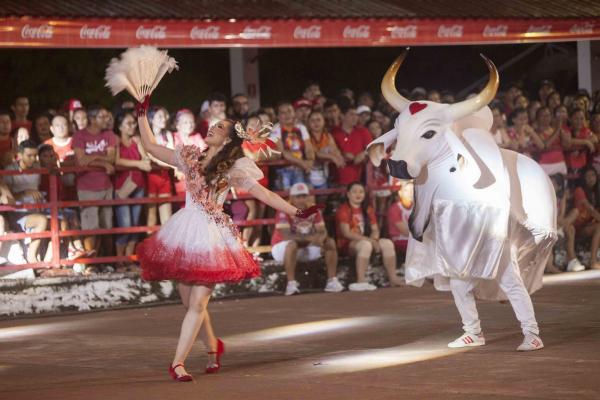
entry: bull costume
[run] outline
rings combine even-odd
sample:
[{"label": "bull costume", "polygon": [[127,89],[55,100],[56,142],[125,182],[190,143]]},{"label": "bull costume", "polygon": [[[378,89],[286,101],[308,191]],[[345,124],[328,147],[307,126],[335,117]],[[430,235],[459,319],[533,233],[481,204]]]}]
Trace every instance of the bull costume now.
[{"label": "bull costume", "polygon": [[510,301],[525,337],[517,351],[540,350],[543,346],[529,293],[541,289],[544,266],[556,239],[556,201],[552,183],[538,164],[526,156],[498,147],[491,134],[492,114],[487,105],[495,96],[500,81],[494,63],[483,57],[489,70],[489,80],[482,92],[462,102],[450,105],[426,101],[410,102],[399,94],[395,87],[395,76],[405,57],[406,51],[390,66],[381,84],[384,97],[400,113],[393,129],[371,143],[367,152],[376,167],[383,161],[387,149],[397,142],[386,162],[391,175],[401,179],[414,179],[415,204],[409,223],[410,235],[405,268],[406,283],[420,287],[426,278],[433,278],[435,289],[451,291],[463,323],[464,334],[447,346],[454,348],[484,345],[485,341],[481,329],[475,299]]}]

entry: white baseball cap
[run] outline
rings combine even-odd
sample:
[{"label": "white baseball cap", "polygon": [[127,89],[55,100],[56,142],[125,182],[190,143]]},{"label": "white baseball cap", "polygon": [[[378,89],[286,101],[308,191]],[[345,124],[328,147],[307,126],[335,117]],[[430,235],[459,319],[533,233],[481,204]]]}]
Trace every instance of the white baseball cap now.
[{"label": "white baseball cap", "polygon": [[360,105],[356,110],[357,114],[367,113],[371,113],[371,108],[365,105]]},{"label": "white baseball cap", "polygon": [[291,186],[289,193],[291,197],[292,196],[305,195],[309,195],[310,190],[308,186],[304,183],[298,182]]}]

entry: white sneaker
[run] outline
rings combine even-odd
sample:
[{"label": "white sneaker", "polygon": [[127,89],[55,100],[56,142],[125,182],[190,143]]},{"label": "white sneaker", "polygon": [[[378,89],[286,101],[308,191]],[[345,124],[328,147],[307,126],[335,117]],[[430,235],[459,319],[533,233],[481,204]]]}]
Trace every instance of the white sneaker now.
[{"label": "white sneaker", "polygon": [[567,272],[580,272],[585,270],[585,266],[576,258],[570,260],[567,266]]},{"label": "white sneaker", "polygon": [[532,351],[541,349],[545,346],[544,345],[540,337],[534,334],[530,334],[526,335],[522,343],[517,349],[517,351]]},{"label": "white sneaker", "polygon": [[285,295],[288,296],[295,294],[300,293],[298,286],[299,286],[298,282],[294,280],[290,281],[288,281],[286,288]]},{"label": "white sneaker", "polygon": [[326,292],[333,292],[338,293],[336,292],[341,292],[344,290],[344,286],[340,283],[337,277],[335,277],[328,280],[326,286],[324,290]]},{"label": "white sneaker", "polygon": [[361,283],[353,283],[349,285],[348,289],[351,291],[373,291],[377,289],[377,287],[367,282],[363,282]]},{"label": "white sneaker", "polygon": [[483,334],[474,334],[464,333],[463,335],[452,342],[451,341],[448,345],[449,348],[455,348],[472,347],[481,346],[485,345],[485,340]]}]

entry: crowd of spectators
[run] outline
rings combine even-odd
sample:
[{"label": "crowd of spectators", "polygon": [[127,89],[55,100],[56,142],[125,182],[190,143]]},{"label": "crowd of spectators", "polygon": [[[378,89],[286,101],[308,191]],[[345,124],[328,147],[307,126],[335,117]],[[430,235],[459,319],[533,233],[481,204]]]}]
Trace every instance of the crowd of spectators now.
[{"label": "crowd of spectators", "polygon": [[[239,192],[225,205],[235,221],[275,217],[275,226],[254,225],[241,229],[244,243],[253,249],[271,242],[273,259],[283,262],[288,276],[287,295],[300,291],[294,276],[297,262],[324,257],[328,278],[326,291],[340,291],[341,286],[335,275],[339,255],[351,255],[356,265],[356,282],[349,287],[353,290],[375,290],[366,280],[365,273],[373,254],[379,254],[393,286],[402,283],[396,275],[397,260],[405,253],[408,236],[408,218],[412,207],[413,183],[393,180],[383,168],[367,168],[366,146],[375,138],[391,129],[397,114],[382,98],[366,92],[356,95],[348,88],[324,96],[317,82],[309,82],[300,97],[254,110],[249,110],[249,98],[241,92],[229,98],[219,93],[211,94],[197,110],[185,108],[172,112],[157,104],[149,110],[148,118],[157,142],[171,148],[180,144],[204,146],[204,138],[210,126],[222,118],[275,124],[271,136],[283,161],[278,164],[261,163],[261,155],[245,147],[247,155],[260,163],[265,176],[260,184],[288,193],[292,202],[299,207],[317,201],[327,203],[326,218],[319,214],[307,223],[276,213]],[[24,174],[28,169],[44,167],[58,177],[58,199],[68,201],[157,198],[185,193],[185,179],[181,172],[152,158],[141,145],[131,100],[110,109],[106,106],[84,105],[77,99],[70,99],[59,109],[48,109],[31,119],[28,96],[18,95],[7,110],[0,110],[0,159],[3,169],[24,172],[18,175],[5,175],[0,182],[0,204],[47,203],[50,191],[48,174]],[[490,105],[493,115],[492,134],[499,146],[526,154],[537,160],[553,181],[557,193],[559,235],[566,237],[568,259],[567,272],[599,267],[597,252],[600,242],[600,99],[582,90],[571,93],[560,93],[551,81],[545,80],[536,93],[524,93],[517,84],[506,87]],[[61,258],[75,259],[99,256],[128,256],[134,254],[136,245],[146,233],[96,235],[93,230],[115,227],[152,226],[165,223],[181,203],[165,201],[151,204],[102,205],[60,209],[60,228],[90,230],[85,237],[67,236],[61,243]],[[52,260],[52,249],[47,238],[0,243],[0,264],[36,263]],[[49,212],[42,208],[0,212],[0,232],[43,232],[49,229]],[[452,93],[416,88],[401,93],[409,99],[453,103],[455,99]],[[576,242],[583,237],[590,237],[591,263],[585,267],[577,257]],[[87,271],[136,270],[135,263],[128,261],[106,266],[89,264]],[[55,270],[40,269],[40,274],[73,273],[70,268]],[[319,189],[345,188],[344,193],[322,194]],[[58,171],[57,167],[81,167],[73,172]],[[547,272],[560,272],[550,259]],[[401,190],[389,190],[391,184]]]}]

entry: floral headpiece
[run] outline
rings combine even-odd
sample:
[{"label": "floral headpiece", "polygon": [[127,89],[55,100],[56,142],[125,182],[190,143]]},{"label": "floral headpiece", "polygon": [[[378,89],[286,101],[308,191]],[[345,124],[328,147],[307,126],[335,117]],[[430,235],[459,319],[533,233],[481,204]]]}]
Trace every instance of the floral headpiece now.
[{"label": "floral headpiece", "polygon": [[247,126],[245,129],[241,122],[236,122],[234,127],[238,137],[246,141],[249,145],[250,150],[262,153],[268,157],[274,154],[279,154],[280,152],[274,149],[277,148],[274,142],[269,137],[273,128],[273,124],[269,123],[263,124],[259,122],[256,127]]}]

